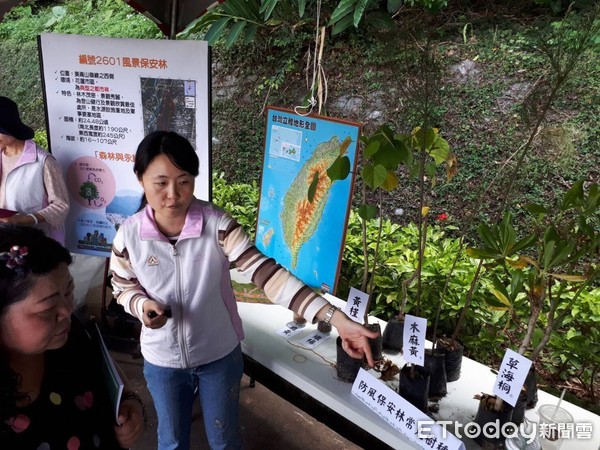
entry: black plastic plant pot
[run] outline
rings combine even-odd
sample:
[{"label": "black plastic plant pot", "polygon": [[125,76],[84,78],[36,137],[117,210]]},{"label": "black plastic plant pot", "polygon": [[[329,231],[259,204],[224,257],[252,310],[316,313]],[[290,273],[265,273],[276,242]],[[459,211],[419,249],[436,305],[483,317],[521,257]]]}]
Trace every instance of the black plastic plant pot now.
[{"label": "black plastic plant pot", "polygon": [[442,340],[437,340],[437,349],[445,354],[445,366],[447,382],[457,381],[460,377],[464,348],[460,343],[453,341],[451,346],[446,342]]},{"label": "black plastic plant pot", "polygon": [[396,352],[402,352],[403,343],[404,320],[400,320],[395,316],[388,321],[386,326],[383,332],[382,339],[382,345],[383,349]]},{"label": "black plastic plant pot", "polygon": [[403,398],[423,412],[427,413],[429,387],[430,381],[430,373],[428,369],[420,366],[413,366],[405,365],[400,372],[398,393]]},{"label": "black plastic plant pot", "polygon": [[513,409],[511,421],[513,423],[516,425],[520,425],[524,420],[526,407],[527,405],[528,397],[527,393],[524,388],[521,392]]},{"label": "black plastic plant pot", "polygon": [[336,343],[337,355],[337,362],[336,364],[337,376],[340,380],[351,383],[354,382],[362,365],[362,359],[356,359],[347,354],[345,350],[342,347],[342,342],[341,337],[337,337]]},{"label": "black plastic plant pot", "polygon": [[524,384],[527,394],[527,403],[526,408],[529,409],[535,408],[537,404],[538,400],[538,390],[536,378],[536,374],[535,367],[532,365],[526,377]]},{"label": "black plastic plant pot", "polygon": [[424,364],[431,374],[431,378],[429,386],[429,392],[428,394],[429,398],[439,398],[444,397],[447,393],[447,384],[445,368],[445,355],[443,352],[436,350],[432,353],[431,349],[425,349],[425,359]]},{"label": "black plastic plant pot", "polygon": [[377,337],[372,339],[370,338],[368,339],[369,343],[372,353],[374,360],[378,360],[383,358],[382,345],[382,341],[381,328],[379,323],[375,323],[373,324],[367,324],[366,326],[370,331],[374,331],[378,333]]},{"label": "black plastic plant pot", "polygon": [[495,396],[487,396],[480,401],[477,413],[473,422],[479,426],[479,430],[469,430],[469,433],[474,436],[474,440],[484,449],[504,449],[505,439],[501,431],[504,425],[512,421],[513,407],[504,401],[501,411],[497,411],[493,410],[493,405],[495,400]]}]

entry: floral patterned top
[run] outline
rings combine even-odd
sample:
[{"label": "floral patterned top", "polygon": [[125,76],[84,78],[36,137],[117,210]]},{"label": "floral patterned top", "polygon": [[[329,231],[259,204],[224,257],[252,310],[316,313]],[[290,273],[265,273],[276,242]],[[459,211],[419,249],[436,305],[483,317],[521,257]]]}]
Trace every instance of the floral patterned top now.
[{"label": "floral patterned top", "polygon": [[101,351],[94,332],[88,333],[80,322],[74,316],[67,344],[60,349],[46,352],[46,370],[40,394],[34,402],[20,409],[16,415],[0,426],[0,447],[4,450],[59,450],[116,449],[120,448],[116,441],[113,428],[115,417],[110,406],[102,374],[101,363]]}]

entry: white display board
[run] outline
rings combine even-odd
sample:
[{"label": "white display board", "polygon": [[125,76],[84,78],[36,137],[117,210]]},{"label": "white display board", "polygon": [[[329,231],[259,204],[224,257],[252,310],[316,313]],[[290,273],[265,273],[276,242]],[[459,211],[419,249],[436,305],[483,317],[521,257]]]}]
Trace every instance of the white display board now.
[{"label": "white display board", "polygon": [[148,40],[109,38],[77,35],[41,34],[39,44],[50,150],[63,168],[72,205],[66,224],[66,245],[72,252],[108,257],[116,230],[125,219],[137,211],[142,195],[142,190],[133,172],[134,155],[138,145],[145,135],[156,130],[175,131],[187,138],[195,148],[200,160],[200,173],[196,180],[195,197],[209,201],[211,180],[210,113],[210,52],[206,41]]}]

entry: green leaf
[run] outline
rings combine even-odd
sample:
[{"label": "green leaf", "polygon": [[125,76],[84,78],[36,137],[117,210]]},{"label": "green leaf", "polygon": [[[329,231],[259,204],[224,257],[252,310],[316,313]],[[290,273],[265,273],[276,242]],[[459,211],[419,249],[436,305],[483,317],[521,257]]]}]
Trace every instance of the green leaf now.
[{"label": "green leaf", "polygon": [[206,29],[211,25],[217,21],[218,21],[221,16],[218,12],[214,11],[209,11],[191,24],[186,31],[181,33],[182,38],[188,37],[190,35],[195,33],[199,33]]},{"label": "green leaf", "polygon": [[387,171],[384,166],[378,165],[372,165],[368,164],[363,166],[362,177],[366,184],[373,189],[380,187],[385,183],[387,176]]},{"label": "green leaf", "polygon": [[341,20],[349,18],[351,25],[353,17],[349,16],[354,9],[357,0],[342,0],[333,12],[330,18],[329,25],[330,26],[334,25]]},{"label": "green leaf", "polygon": [[[67,9],[62,6],[54,6],[52,9],[52,14],[58,18],[60,18],[64,17],[67,13]],[[112,17],[112,10],[108,10],[107,12],[110,12]],[[106,18],[110,18],[110,15],[109,17]]]},{"label": "green leaf", "polygon": [[312,203],[315,195],[319,180],[319,172],[315,172],[313,178],[309,187],[307,196],[310,203]]},{"label": "green leaf", "polygon": [[394,147],[396,139],[392,130],[389,125],[381,125],[377,131],[374,135],[376,137],[380,140],[386,141],[387,142]]},{"label": "green leaf", "polygon": [[535,328],[533,334],[532,339],[531,341],[533,346],[536,347],[541,341],[544,335],[544,332],[539,328]]},{"label": "green leaf", "polygon": [[336,22],[332,29],[332,35],[335,35],[340,33],[344,31],[352,26],[352,17],[353,16],[349,15]]},{"label": "green leaf", "polygon": [[593,183],[589,186],[589,190],[587,198],[585,202],[585,214],[590,215],[597,214],[597,212],[600,207],[600,191],[599,187],[597,183]]},{"label": "green leaf", "polygon": [[229,18],[221,18],[212,24],[204,37],[210,46],[218,40],[226,26],[227,26],[230,20]]},{"label": "green leaf", "polygon": [[371,205],[364,204],[359,206],[358,211],[359,216],[365,221],[373,219],[377,217],[378,215],[378,208],[372,205]]},{"label": "green leaf", "polygon": [[436,164],[439,165],[443,163],[447,160],[450,150],[448,142],[436,133],[431,150],[429,152],[430,156],[432,156]]},{"label": "green leaf", "polygon": [[245,30],[245,34],[243,42],[245,44],[249,44],[255,36],[258,29],[258,25],[250,23],[248,23],[248,25]]},{"label": "green leaf", "polygon": [[512,248],[512,252],[510,253],[517,253],[525,249],[530,247],[535,244],[537,240],[537,236],[534,234],[530,234],[532,235],[527,236],[516,242]]},{"label": "green leaf", "polygon": [[263,14],[264,20],[268,20],[278,2],[278,0],[263,0],[263,1],[259,9],[259,14]]},{"label": "green leaf", "polygon": [[518,295],[522,290],[525,279],[525,275],[522,270],[517,270],[513,272],[511,283],[511,293],[510,297],[513,302],[515,301]]},{"label": "green leaf", "polygon": [[506,288],[499,279],[498,277],[492,277],[492,282],[494,287],[491,292],[495,295],[497,299],[507,306],[511,305],[509,298],[509,294]]},{"label": "green leaf", "polygon": [[491,297],[488,295],[484,296],[484,299],[487,304],[493,309],[498,310],[505,310],[509,309],[504,302],[500,301],[496,296],[496,292],[493,288],[491,291],[494,296],[495,297]]},{"label": "green leaf", "polygon": [[376,140],[371,142],[366,146],[364,151],[364,155],[366,158],[370,158],[378,152],[381,146],[381,143]]},{"label": "green leaf", "polygon": [[429,178],[433,180],[435,178],[436,172],[436,168],[435,164],[431,163],[426,163],[425,166],[425,175]]},{"label": "green leaf", "polygon": [[358,28],[358,25],[364,13],[366,7],[369,1],[370,0],[358,0],[358,2],[355,8],[353,16],[353,22],[354,26]]},{"label": "green leaf", "polygon": [[540,205],[536,204],[528,204],[530,205],[526,205],[526,208],[530,213],[535,214],[548,214],[550,211],[546,208]]},{"label": "green leaf", "polygon": [[583,180],[577,180],[573,185],[566,193],[561,204],[561,210],[564,211],[573,207],[583,205],[584,192],[583,189]]},{"label": "green leaf", "polygon": [[567,263],[570,259],[575,250],[576,244],[574,240],[566,240],[561,237],[554,227],[549,227],[544,234],[543,245],[543,266],[545,270],[548,270],[559,265]]},{"label": "green leaf", "polygon": [[477,259],[498,259],[499,255],[495,251],[487,249],[475,248],[467,248],[466,253],[470,258]]},{"label": "green leaf", "polygon": [[46,29],[54,25],[58,20],[56,16],[51,16],[51,18],[44,24],[44,28]]},{"label": "green leaf", "polygon": [[223,10],[229,13],[230,15],[247,20],[251,20],[256,21],[260,20],[259,3],[255,0],[227,0],[222,4]]},{"label": "green leaf", "polygon": [[492,294],[495,296],[498,301],[502,304],[504,308],[510,308],[511,304],[510,301],[507,296],[503,293],[495,289],[491,289]]},{"label": "green leaf", "polygon": [[498,246],[498,237],[495,229],[490,228],[487,224],[481,223],[477,229],[478,234],[486,245],[488,247],[491,249],[500,250]]},{"label": "green leaf", "polygon": [[516,234],[514,229],[512,225],[512,214],[507,213],[499,224],[498,229],[500,239],[499,243],[500,245],[500,249],[504,257],[514,254],[513,250],[516,238]]},{"label": "green leaf", "polygon": [[327,170],[327,174],[332,181],[341,180],[346,179],[350,172],[350,159],[346,156],[342,156],[335,159],[331,166]]},{"label": "green leaf", "polygon": [[396,24],[390,15],[383,11],[374,11],[367,14],[364,22],[378,29],[383,30],[390,30],[395,28]]},{"label": "green leaf", "polygon": [[548,273],[553,277],[562,280],[570,282],[582,282],[587,280],[587,277],[583,275],[572,275],[566,274]]},{"label": "green leaf", "polygon": [[247,23],[246,21],[237,21],[231,28],[229,32],[229,34],[226,41],[226,48],[229,49],[236,41],[237,40],[244,29]]},{"label": "green leaf", "polygon": [[394,14],[400,9],[404,2],[404,0],[388,0],[387,5],[387,10],[390,15]]},{"label": "green leaf", "polygon": [[400,163],[408,159],[408,151],[405,145],[401,142],[393,139],[390,142],[387,135],[381,134],[379,136],[380,148],[378,152],[372,156],[372,160],[376,164],[384,166],[388,170],[396,170]]},{"label": "green leaf", "polygon": [[387,173],[387,177],[383,185],[382,184],[383,189],[384,189],[389,192],[396,188],[399,183],[399,179],[398,178],[394,172],[388,171]]},{"label": "green leaf", "polygon": [[554,240],[548,240],[544,239],[543,254],[542,261],[543,267],[547,269],[547,268],[551,267],[551,262],[554,256],[555,250],[556,245]]},{"label": "green leaf", "polygon": [[298,13],[301,18],[304,16],[306,5],[306,0],[298,0]]},{"label": "green leaf", "polygon": [[575,249],[575,242],[569,241],[562,241],[556,245],[557,250],[554,255],[554,258],[552,258],[549,265],[544,267],[547,271],[552,268],[566,263],[570,261],[573,253]]}]

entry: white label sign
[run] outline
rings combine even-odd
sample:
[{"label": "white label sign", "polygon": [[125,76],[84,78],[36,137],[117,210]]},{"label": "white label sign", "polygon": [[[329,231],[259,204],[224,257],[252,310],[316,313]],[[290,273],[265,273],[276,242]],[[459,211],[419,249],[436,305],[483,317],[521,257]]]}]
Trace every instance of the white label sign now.
[{"label": "white label sign", "polygon": [[323,333],[316,331],[298,341],[298,344],[308,349],[311,349],[316,347],[326,340],[330,337],[330,333]]},{"label": "white label sign", "polygon": [[306,328],[303,326],[291,325],[287,325],[286,327],[279,330],[277,332],[278,335],[287,338],[289,338],[299,333]]},{"label": "white label sign", "polygon": [[493,393],[504,400],[512,406],[515,406],[526,377],[531,367],[532,361],[517,353],[510,349],[507,349],[501,364],[494,386]]},{"label": "white label sign", "polygon": [[351,287],[346,305],[343,311],[348,317],[354,321],[362,324],[364,321],[364,316],[368,301],[368,294],[365,293],[353,287]]},{"label": "white label sign", "polygon": [[404,399],[396,392],[361,368],[352,388],[352,394],[393,427],[421,447],[425,449],[465,450],[464,444],[446,429],[435,423],[424,413]]},{"label": "white label sign", "polygon": [[405,319],[403,337],[403,358],[406,362],[413,363],[420,366],[424,366],[425,336],[426,335],[427,319],[406,314]]}]

